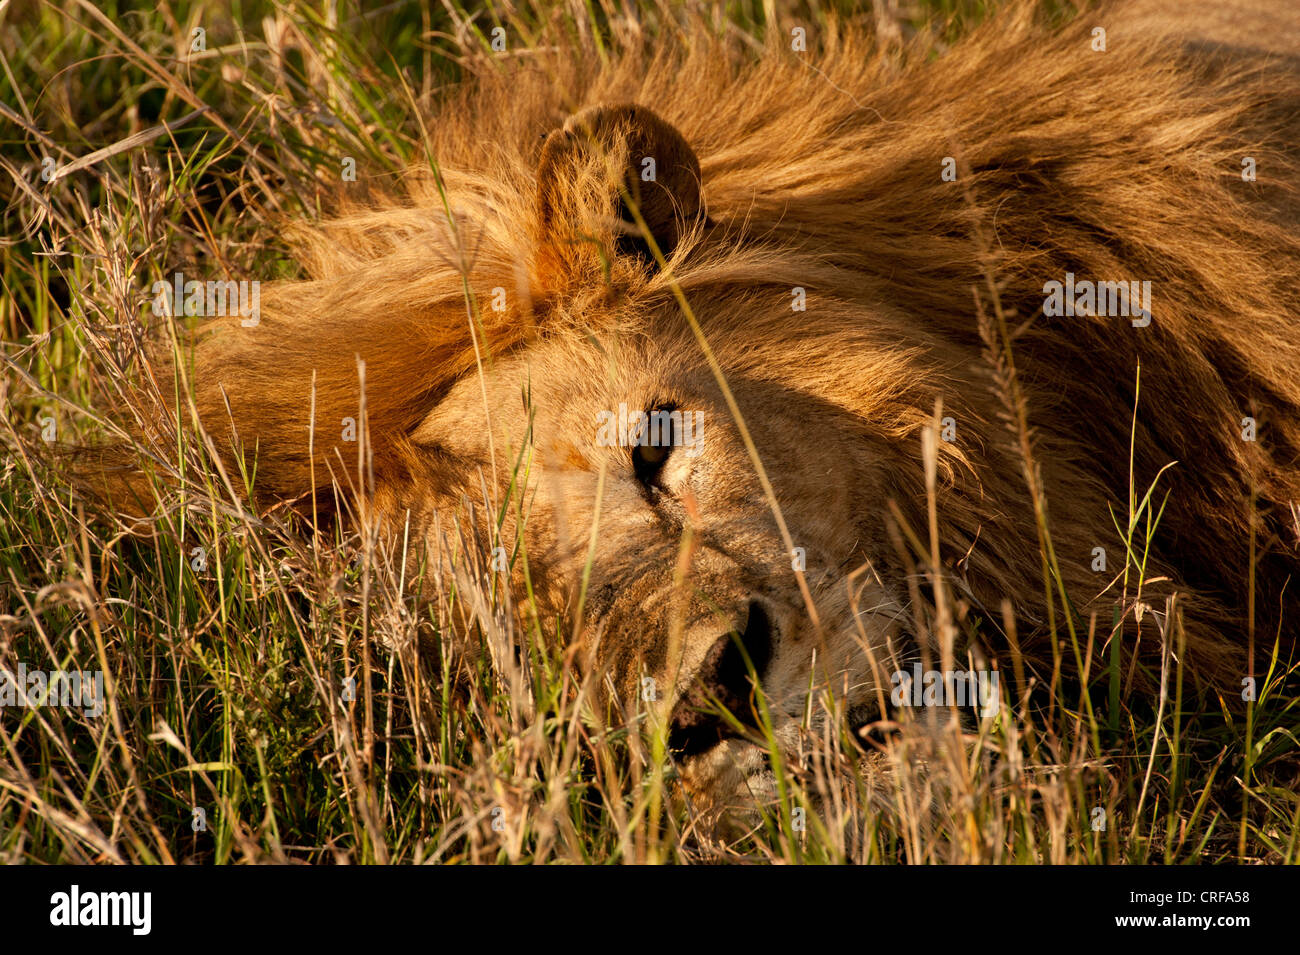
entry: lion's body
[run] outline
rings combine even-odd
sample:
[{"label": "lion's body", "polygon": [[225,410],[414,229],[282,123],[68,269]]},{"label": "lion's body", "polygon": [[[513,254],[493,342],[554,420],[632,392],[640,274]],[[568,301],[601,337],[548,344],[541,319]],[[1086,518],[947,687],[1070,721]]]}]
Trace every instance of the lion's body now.
[{"label": "lion's body", "polygon": [[[623,36],[606,62],[580,45],[483,69],[483,75],[428,121],[453,226],[432,176],[412,175],[408,198],[382,201],[303,232],[300,253],[312,281],[268,289],[263,322],[199,345],[200,410],[215,423],[229,400],[244,445],[258,444],[261,489],[271,497],[301,496],[313,486],[306,440],[314,372],[317,487],[336,445],[353,465],[356,448],[333,439],[338,421],[360,409],[356,357],[362,357],[379,508],[397,524],[457,511],[462,493],[500,495],[534,420],[524,538],[536,590],[547,613],[572,616],[594,521],[599,525],[585,608],[619,690],[629,694],[643,673],[665,671],[683,696],[721,629],[676,589],[683,552],[700,601],[716,610],[762,597],[774,622],[774,697],[795,717],[809,682],[807,613],[786,545],[806,551],[806,579],[835,669],[851,674],[850,698],[875,685],[849,657],[897,632],[861,619],[879,606],[889,627],[914,623],[905,565],[886,527],[897,517],[929,542],[922,439],[939,402],[951,425],[938,445],[937,542],[950,579],[1005,668],[1003,624],[1010,619],[1029,662],[1052,667],[1049,621],[1066,635],[1057,588],[1044,586],[1045,557],[1016,417],[1024,407],[1052,551],[1085,641],[1094,620],[1093,672],[1122,595],[1130,485],[1139,503],[1150,484],[1160,520],[1148,543],[1142,599],[1160,612],[1180,593],[1190,667],[1224,695],[1239,689],[1252,631],[1258,672],[1277,637],[1294,635],[1300,465],[1300,239],[1295,154],[1300,81],[1284,57],[1300,36],[1272,29],[1273,49],[1190,54],[1143,18],[1106,11],[1053,32],[1005,16],[934,60],[879,57],[851,30],[828,38],[809,25],[809,52],[793,52],[787,31],[763,54],[693,27],[651,43]],[[649,106],[695,150],[707,220],[686,220],[665,270],[615,250],[612,190],[584,153],[537,182],[544,137],[581,108],[612,102]],[[600,412],[666,401],[707,414],[706,450],[662,490],[641,494],[622,449],[594,441]],[[1045,285],[1071,281],[1150,282],[1150,324],[1125,315],[1044,315]],[[744,415],[790,531],[786,539],[676,293],[681,291]],[[1148,688],[1160,665],[1160,627],[1124,606],[1123,660],[1149,664],[1132,685]],[[539,218],[539,207],[588,217],[562,236]],[[847,581],[863,566],[877,582],[856,608]],[[1092,27],[1107,29],[1105,53],[1093,50]]]}]

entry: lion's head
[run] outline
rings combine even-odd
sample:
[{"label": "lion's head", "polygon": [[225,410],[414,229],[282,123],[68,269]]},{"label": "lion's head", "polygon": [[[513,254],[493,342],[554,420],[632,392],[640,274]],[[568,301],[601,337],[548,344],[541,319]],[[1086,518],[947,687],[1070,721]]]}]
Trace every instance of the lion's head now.
[{"label": "lion's head", "polygon": [[[601,694],[627,717],[650,713],[667,721],[669,747],[684,760],[685,777],[709,792],[751,790],[765,772],[764,725],[778,742],[793,743],[798,727],[819,724],[828,706],[862,715],[877,703],[882,667],[916,651],[905,610],[908,599],[886,533],[885,502],[919,492],[899,481],[905,461],[918,458],[924,388],[915,387],[919,357],[868,334],[855,307],[826,303],[811,316],[797,277],[807,258],[760,242],[739,253],[725,222],[710,218],[701,201],[701,165],[680,133],[646,107],[593,106],[547,137],[538,170],[538,300],[531,304],[549,330],[456,382],[410,434],[411,484],[385,497],[388,513],[456,511],[464,498],[511,502],[497,542],[509,552],[515,586],[522,592],[525,565],[541,612],[575,625]],[[419,477],[424,458],[436,459],[444,473]],[[852,378],[839,373],[852,355]]]}]

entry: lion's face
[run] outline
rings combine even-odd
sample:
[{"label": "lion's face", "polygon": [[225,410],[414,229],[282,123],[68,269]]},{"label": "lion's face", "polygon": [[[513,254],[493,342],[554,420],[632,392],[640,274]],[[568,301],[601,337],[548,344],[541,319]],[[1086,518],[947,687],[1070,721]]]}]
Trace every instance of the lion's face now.
[{"label": "lion's face", "polygon": [[[469,498],[482,500],[480,478],[504,500],[512,477],[520,481],[526,555],[533,586],[548,612],[577,625],[600,686],[627,716],[649,710],[670,721],[670,745],[684,760],[684,775],[697,791],[719,798],[754,788],[766,771],[760,748],[749,743],[760,723],[751,675],[760,679],[776,739],[790,745],[804,720],[821,721],[828,700],[846,708],[876,700],[867,648],[886,658],[901,603],[866,566],[883,552],[883,475],[860,428],[825,403],[772,381],[763,362],[745,349],[718,352],[722,370],[760,458],[789,535],[787,542],[735,418],[695,339],[673,306],[664,306],[639,335],[536,344],[459,383],[416,432],[416,442],[460,467]],[[516,523],[508,519],[502,536],[509,548]],[[720,715],[724,706],[740,725]]]}]

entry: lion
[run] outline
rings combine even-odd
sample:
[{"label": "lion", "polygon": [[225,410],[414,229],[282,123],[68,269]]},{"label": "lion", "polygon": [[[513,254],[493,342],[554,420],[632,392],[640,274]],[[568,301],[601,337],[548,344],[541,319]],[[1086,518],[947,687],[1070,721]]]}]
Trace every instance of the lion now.
[{"label": "lion", "polygon": [[767,741],[787,747],[833,712],[863,727],[889,709],[898,674],[918,663],[1005,671],[1015,659],[1042,685],[1059,668],[1085,682],[1116,649],[1129,694],[1154,696],[1174,661],[1210,695],[1229,700],[1295,647],[1300,526],[1300,167],[1300,16],[1278,4],[1246,2],[1224,18],[1219,4],[1106,4],[1058,27],[1018,3],[937,56],[891,52],[865,27],[789,23],[758,51],[689,18],[650,33],[617,26],[604,57],[563,36],[531,57],[491,62],[449,95],[427,122],[431,165],[293,232],[305,279],[266,284],[259,322],[221,321],[195,339],[189,376],[199,417],[225,453],[256,460],[255,500],[378,521],[429,565],[457,559],[435,529],[467,521],[492,550],[491,566],[553,631],[572,636],[599,691],[617,713],[653,705],[688,788],[707,801],[771,790]]}]

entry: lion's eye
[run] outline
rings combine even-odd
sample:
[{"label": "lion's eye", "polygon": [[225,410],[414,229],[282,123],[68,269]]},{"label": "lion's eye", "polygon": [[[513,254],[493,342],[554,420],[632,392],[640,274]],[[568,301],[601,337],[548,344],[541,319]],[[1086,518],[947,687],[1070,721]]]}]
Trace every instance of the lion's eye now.
[{"label": "lion's eye", "polygon": [[645,484],[654,484],[659,473],[670,456],[676,441],[671,409],[657,409],[647,413],[647,420],[645,426],[636,437],[632,452],[633,467],[637,478]]}]

